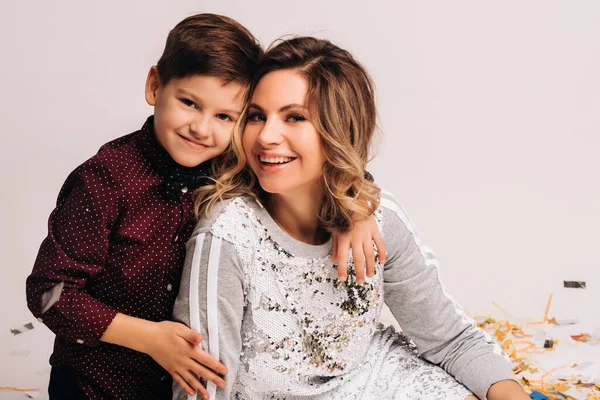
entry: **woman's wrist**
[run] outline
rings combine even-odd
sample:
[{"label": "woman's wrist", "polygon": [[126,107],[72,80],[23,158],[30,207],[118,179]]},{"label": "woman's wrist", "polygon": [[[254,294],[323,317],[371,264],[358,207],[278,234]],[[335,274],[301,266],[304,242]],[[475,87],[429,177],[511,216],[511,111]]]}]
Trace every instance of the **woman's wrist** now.
[{"label": "woman's wrist", "polygon": [[526,393],[520,384],[513,380],[504,380],[492,384],[487,394],[487,400],[530,400],[530,397]]}]

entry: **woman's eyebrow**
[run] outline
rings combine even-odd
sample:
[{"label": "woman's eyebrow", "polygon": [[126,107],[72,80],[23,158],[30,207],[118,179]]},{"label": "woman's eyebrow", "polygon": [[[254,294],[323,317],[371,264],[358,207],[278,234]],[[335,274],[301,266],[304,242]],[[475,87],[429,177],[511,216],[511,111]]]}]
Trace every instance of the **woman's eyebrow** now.
[{"label": "woman's eyebrow", "polygon": [[291,104],[289,104],[280,108],[279,112],[284,112],[290,109],[295,108],[301,108],[306,109],[307,107],[301,104],[293,103]]},{"label": "woman's eyebrow", "polygon": [[254,108],[258,110],[259,111],[264,112],[264,110],[258,105],[254,103],[252,103],[249,105],[249,109],[252,108]]},{"label": "woman's eyebrow", "polygon": [[[279,112],[284,112],[290,109],[294,108],[298,108],[307,109],[307,107],[301,104],[293,103],[280,107]],[[258,110],[259,111],[264,112],[263,108],[258,105],[255,103],[251,103],[248,108],[254,108]]]}]

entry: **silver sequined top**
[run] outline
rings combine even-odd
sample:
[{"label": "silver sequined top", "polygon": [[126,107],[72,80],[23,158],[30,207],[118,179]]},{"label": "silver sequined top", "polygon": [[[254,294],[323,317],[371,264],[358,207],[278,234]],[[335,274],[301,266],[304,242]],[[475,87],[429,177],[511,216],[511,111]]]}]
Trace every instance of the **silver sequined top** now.
[{"label": "silver sequined top", "polygon": [[[464,398],[469,393],[457,380],[483,399],[491,383],[513,377],[511,370],[497,345],[466,316],[439,281],[435,256],[420,244],[405,214],[391,196],[383,193],[381,206],[374,215],[389,250],[386,265],[377,264],[375,275],[360,286],[354,280],[351,257],[348,283],[338,282],[336,266],[330,261],[331,243],[315,246],[297,241],[282,231],[265,210],[249,197],[238,198],[222,203],[212,217],[201,220],[189,242],[180,292],[174,308],[174,318],[202,332],[204,336],[203,348],[225,363],[230,372],[226,378],[227,388],[219,391],[210,382],[208,387],[211,398],[215,399],[336,399],[381,398],[434,399]],[[382,328],[378,320],[385,300],[408,337]],[[185,393],[174,384],[174,398],[186,398]],[[446,372],[430,363],[439,364]]]}]

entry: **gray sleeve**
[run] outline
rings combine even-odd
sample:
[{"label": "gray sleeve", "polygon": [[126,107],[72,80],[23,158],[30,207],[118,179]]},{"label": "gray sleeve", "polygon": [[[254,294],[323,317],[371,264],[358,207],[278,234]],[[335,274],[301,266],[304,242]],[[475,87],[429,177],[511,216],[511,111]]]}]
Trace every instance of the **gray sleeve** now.
[{"label": "gray sleeve", "polygon": [[[199,323],[199,330],[203,336],[202,346],[204,350],[215,356],[228,368],[229,372],[225,377],[226,389],[215,388],[211,382],[207,387],[212,399],[229,399],[237,374],[242,345],[241,330],[244,308],[244,275],[241,259],[232,244],[215,237],[209,232],[203,232],[199,228],[193,234],[187,245],[185,261],[179,293],[174,306],[173,319],[194,328],[195,321]],[[173,388],[173,399],[187,399],[189,395],[174,381]],[[218,278],[216,284],[208,279],[214,276],[215,268]],[[201,253],[195,248],[199,245],[203,246]],[[210,297],[213,290],[216,290],[216,296]],[[220,243],[220,255],[217,249]],[[194,282],[195,275],[199,279]],[[214,341],[216,337],[218,347]]]},{"label": "gray sleeve", "polygon": [[390,208],[384,208],[384,238],[388,254],[387,261],[384,267],[384,295],[386,303],[398,321],[402,329],[415,343],[421,356],[425,359],[440,366],[480,398],[484,400],[491,385],[502,380],[515,379],[511,369],[500,348],[487,333],[477,327],[474,322],[452,298],[439,280],[436,258],[432,251],[421,246],[412,226],[399,206],[395,201],[388,199],[381,204]]}]

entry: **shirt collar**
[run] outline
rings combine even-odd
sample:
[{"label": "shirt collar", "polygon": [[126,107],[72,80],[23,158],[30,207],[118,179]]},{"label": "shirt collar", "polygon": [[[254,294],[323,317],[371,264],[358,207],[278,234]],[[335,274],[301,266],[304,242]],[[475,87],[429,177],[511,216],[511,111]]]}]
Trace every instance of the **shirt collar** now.
[{"label": "shirt collar", "polygon": [[175,162],[169,154],[159,142],[154,129],[154,117],[150,115],[141,129],[141,136],[138,144],[143,154],[148,160],[152,166],[165,180],[165,186],[169,192],[178,191],[187,188],[184,192],[188,190],[193,190],[205,184],[212,174],[212,160],[208,160],[198,166],[192,167],[185,167]]}]

